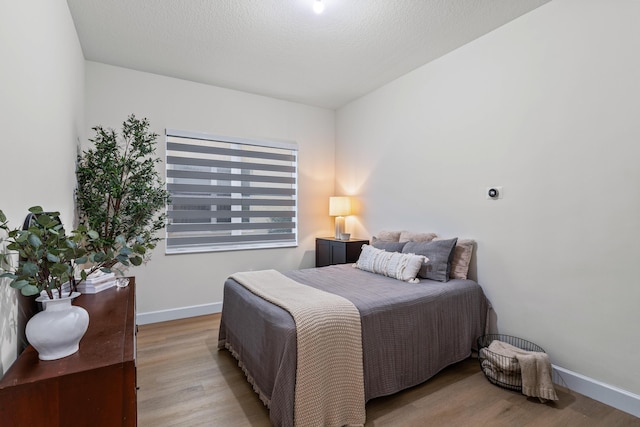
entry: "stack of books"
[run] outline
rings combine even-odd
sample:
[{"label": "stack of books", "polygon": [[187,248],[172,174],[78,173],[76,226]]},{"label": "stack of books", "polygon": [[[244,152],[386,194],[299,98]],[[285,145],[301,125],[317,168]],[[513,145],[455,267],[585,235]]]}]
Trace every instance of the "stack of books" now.
[{"label": "stack of books", "polygon": [[90,275],[77,286],[78,291],[84,294],[94,294],[105,290],[115,286],[117,282],[117,278],[113,272],[107,273],[100,271],[96,271]]}]

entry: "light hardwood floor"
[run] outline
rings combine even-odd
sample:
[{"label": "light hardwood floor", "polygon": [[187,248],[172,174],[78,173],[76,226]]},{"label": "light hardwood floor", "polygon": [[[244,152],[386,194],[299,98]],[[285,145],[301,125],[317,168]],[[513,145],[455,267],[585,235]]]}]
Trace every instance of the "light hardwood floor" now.
[{"label": "light hardwood floor", "polygon": [[[217,338],[220,316],[217,314],[156,324],[140,326],[137,337],[138,411],[138,423],[140,427],[190,426],[270,426],[268,412],[252,389],[238,365],[228,351],[217,351]],[[424,384],[388,397],[375,399],[367,404],[367,426],[556,426],[560,427],[585,426],[615,427],[640,426],[640,419],[578,394],[558,387],[559,402],[543,404],[536,400],[492,385],[482,376],[476,359],[468,359],[446,369]]]}]

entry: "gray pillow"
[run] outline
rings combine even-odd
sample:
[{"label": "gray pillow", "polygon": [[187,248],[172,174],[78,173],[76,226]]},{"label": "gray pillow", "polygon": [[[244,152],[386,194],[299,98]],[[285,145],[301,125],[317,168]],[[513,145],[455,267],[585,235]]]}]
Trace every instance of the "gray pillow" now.
[{"label": "gray pillow", "polygon": [[404,253],[412,253],[418,255],[425,255],[429,260],[420,270],[417,276],[429,279],[443,282],[447,282],[449,278],[451,266],[451,262],[457,241],[457,237],[452,239],[427,242],[407,242],[402,251]]},{"label": "gray pillow", "polygon": [[407,242],[393,242],[380,240],[376,240],[372,245],[374,248],[381,249],[388,252],[402,252],[404,247]]}]

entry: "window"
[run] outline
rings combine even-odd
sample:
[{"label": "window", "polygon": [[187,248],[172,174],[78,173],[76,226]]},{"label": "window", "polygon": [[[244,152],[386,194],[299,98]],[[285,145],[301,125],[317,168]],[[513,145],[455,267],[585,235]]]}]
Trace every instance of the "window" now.
[{"label": "window", "polygon": [[166,209],[168,218],[166,248],[166,253],[180,253],[297,246],[297,144],[287,142],[259,141],[203,134],[166,129],[166,172],[167,188],[172,197]]}]

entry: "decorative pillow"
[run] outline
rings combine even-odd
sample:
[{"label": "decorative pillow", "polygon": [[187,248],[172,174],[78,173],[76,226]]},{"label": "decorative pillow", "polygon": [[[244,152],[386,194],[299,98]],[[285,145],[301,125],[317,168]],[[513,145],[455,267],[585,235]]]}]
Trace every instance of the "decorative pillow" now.
[{"label": "decorative pillow", "polygon": [[457,238],[452,239],[432,241],[428,242],[408,242],[403,249],[403,253],[411,253],[419,255],[423,255],[429,259],[429,262],[420,269],[418,276],[429,279],[444,282],[448,282],[450,274],[451,262],[457,240]]},{"label": "decorative pillow", "polygon": [[[451,265],[450,278],[459,279],[468,279],[468,272],[473,251],[476,242],[471,239],[459,239],[454,249]],[[441,238],[437,238],[434,240],[442,240]]]},{"label": "decorative pillow", "polygon": [[373,247],[384,250],[388,252],[402,252],[403,248],[407,242],[395,242],[379,240],[375,240],[372,244]]},{"label": "decorative pillow", "polygon": [[378,240],[393,242],[400,242],[399,238],[401,233],[400,231],[381,231],[376,235],[378,236],[373,236],[372,240],[374,243],[377,239]]},{"label": "decorative pillow", "polygon": [[434,233],[418,233],[407,231],[403,231],[400,233],[399,240],[401,242],[429,242],[433,240],[438,236]]},{"label": "decorative pillow", "polygon": [[419,279],[416,278],[418,272],[423,264],[429,260],[424,256],[405,253],[393,252],[389,252],[364,244],[360,256],[354,267],[370,272],[413,283],[419,283]]}]

